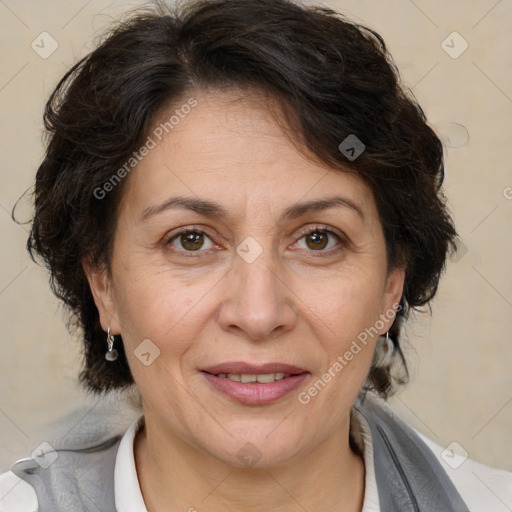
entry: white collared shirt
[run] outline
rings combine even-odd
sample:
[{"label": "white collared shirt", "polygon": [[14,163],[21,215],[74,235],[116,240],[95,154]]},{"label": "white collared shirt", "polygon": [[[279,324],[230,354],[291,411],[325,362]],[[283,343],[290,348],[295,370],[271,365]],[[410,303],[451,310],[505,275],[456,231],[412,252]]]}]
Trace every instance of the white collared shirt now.
[{"label": "white collared shirt", "polygon": [[[442,457],[443,448],[416,431],[438,459],[471,512],[510,512],[512,508],[512,473],[484,465],[470,459],[465,460],[457,469],[453,469]],[[137,431],[143,423],[143,416],[140,416],[128,429],[121,440],[116,458],[114,482],[116,508],[118,512],[147,512],[140,487],[135,464],[134,451],[134,441]],[[380,512],[380,507],[374,468],[371,430],[365,418],[356,410],[352,408],[351,427],[351,434],[363,454],[365,469],[365,491],[362,512]],[[37,512],[37,499],[34,489],[10,471],[0,475],[0,512]]]}]

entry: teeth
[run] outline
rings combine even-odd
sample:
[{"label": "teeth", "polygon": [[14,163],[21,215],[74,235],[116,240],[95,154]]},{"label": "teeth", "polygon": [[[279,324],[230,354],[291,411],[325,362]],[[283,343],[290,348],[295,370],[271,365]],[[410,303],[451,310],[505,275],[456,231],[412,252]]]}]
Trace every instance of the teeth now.
[{"label": "teeth", "polygon": [[260,374],[256,376],[258,382],[261,383],[269,383],[274,381],[275,379],[275,374],[271,374]]},{"label": "teeth", "polygon": [[290,376],[290,374],[280,373],[256,374],[258,375],[250,374],[243,374],[221,373],[216,375],[217,377],[226,378],[237,382],[246,383],[251,383],[255,382],[262,383],[270,383]]},{"label": "teeth", "polygon": [[257,375],[243,374],[241,374],[241,382],[243,383],[247,383],[256,382],[257,380]]}]

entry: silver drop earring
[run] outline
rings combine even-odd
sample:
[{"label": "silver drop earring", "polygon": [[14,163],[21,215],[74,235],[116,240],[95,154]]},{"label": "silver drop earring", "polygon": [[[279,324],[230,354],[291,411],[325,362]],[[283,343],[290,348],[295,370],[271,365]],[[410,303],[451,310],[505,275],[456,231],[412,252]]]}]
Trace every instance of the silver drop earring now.
[{"label": "silver drop earring", "polygon": [[105,359],[110,362],[114,361],[118,358],[118,354],[117,350],[113,348],[115,340],[115,337],[110,333],[111,329],[109,325],[107,335],[107,343],[108,347],[107,351],[105,355]]},{"label": "silver drop earring", "polygon": [[374,362],[374,366],[381,368],[386,367],[390,365],[392,360],[395,348],[393,341],[389,337],[389,332],[387,332],[385,337],[381,335],[378,339],[375,352]]}]

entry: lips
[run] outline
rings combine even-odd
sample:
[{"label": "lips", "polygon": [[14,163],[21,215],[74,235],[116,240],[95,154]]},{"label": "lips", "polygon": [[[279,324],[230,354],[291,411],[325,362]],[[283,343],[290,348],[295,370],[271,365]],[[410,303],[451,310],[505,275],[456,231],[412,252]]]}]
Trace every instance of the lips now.
[{"label": "lips", "polygon": [[298,388],[307,379],[309,372],[297,366],[278,362],[259,365],[242,362],[229,362],[207,367],[201,370],[207,382],[216,390],[240,403],[248,405],[261,405],[273,403],[285,397]]},{"label": "lips", "polygon": [[292,375],[296,375],[304,373],[309,373],[304,369],[293,365],[276,362],[274,362],[258,365],[238,361],[240,362],[227,362],[204,368],[201,371],[214,375],[223,374],[248,374],[252,375],[276,373],[280,373]]}]

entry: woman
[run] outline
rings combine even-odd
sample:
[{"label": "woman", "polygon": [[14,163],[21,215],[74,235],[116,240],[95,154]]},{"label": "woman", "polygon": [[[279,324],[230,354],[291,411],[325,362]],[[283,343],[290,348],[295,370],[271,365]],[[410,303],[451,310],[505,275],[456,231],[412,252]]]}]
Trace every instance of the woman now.
[{"label": "woman", "polygon": [[[227,0],[191,3],[176,10],[134,15],[65,75],[51,96],[44,114],[50,142],[36,178],[35,215],[27,247],[48,264],[54,290],[72,311],[84,334],[85,366],[80,379],[89,390],[99,393],[136,387],[140,392],[143,415],[123,435],[81,446],[63,446],[19,462],[2,478],[12,486],[11,498],[21,510],[83,511],[240,510],[448,511],[488,510],[473,494],[473,483],[448,474],[437,458],[434,445],[397,417],[383,400],[408,378],[400,346],[401,327],[410,310],[432,300],[456,233],[442,194],[443,159],[441,142],[427,124],[421,108],[403,91],[381,36],[327,9],[301,6],[284,0]],[[466,462],[493,475],[503,496],[510,492],[511,474]]]}]

